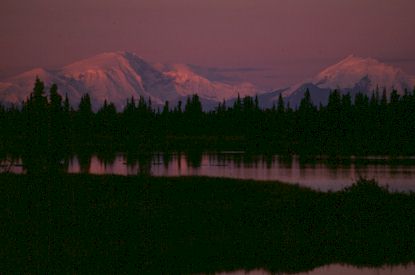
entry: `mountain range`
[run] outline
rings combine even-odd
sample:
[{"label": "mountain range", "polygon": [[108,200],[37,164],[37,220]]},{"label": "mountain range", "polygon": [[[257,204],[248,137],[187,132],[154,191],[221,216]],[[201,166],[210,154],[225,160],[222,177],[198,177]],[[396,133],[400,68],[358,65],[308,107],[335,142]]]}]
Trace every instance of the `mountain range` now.
[{"label": "mountain range", "polygon": [[371,93],[375,90],[381,91],[385,88],[388,93],[394,88],[401,94],[406,90],[411,91],[415,85],[415,77],[408,75],[400,69],[371,58],[364,58],[351,55],[337,63],[323,70],[313,78],[308,79],[290,87],[269,92],[261,90],[248,82],[232,84],[221,81],[216,81],[198,73],[193,66],[182,64],[164,64],[148,62],[134,53],[126,52],[114,52],[100,54],[68,65],[56,70],[37,68],[6,79],[0,82],[0,101],[4,104],[19,104],[25,100],[32,91],[35,78],[38,77],[45,82],[47,90],[52,83],[57,83],[61,95],[67,95],[73,106],[77,106],[83,94],[88,93],[91,97],[93,107],[96,111],[106,100],[112,102],[120,110],[125,106],[127,99],[142,97],[152,100],[154,106],[162,106],[167,99],[173,107],[179,100],[184,100],[192,94],[198,94],[205,109],[212,109],[220,102],[224,101],[232,102],[239,94],[241,97],[258,95],[262,107],[269,107],[276,102],[280,93],[292,107],[297,107],[307,88],[310,92],[312,101],[316,104],[327,102],[330,91],[337,88],[341,93],[355,94],[359,92]]},{"label": "mountain range", "polygon": [[38,76],[46,85],[46,89],[55,82],[58,86],[60,95],[67,95],[72,105],[76,107],[84,93],[89,93],[94,109],[99,108],[105,100],[113,102],[120,111],[125,105],[127,100],[133,97],[137,99],[141,96],[152,101],[155,106],[163,105],[166,100],[175,103],[179,100],[184,99],[193,94],[198,94],[204,105],[215,105],[219,102],[235,97],[238,93],[242,96],[252,96],[260,92],[254,85],[247,83],[242,83],[235,85],[210,80],[192,71],[190,66],[182,64],[167,65],[163,64],[153,64],[133,53],[125,52],[113,52],[100,54],[71,64],[56,70],[49,70],[38,68],[28,71],[0,82],[0,101],[7,104],[19,104],[27,98],[33,89],[34,81]]}]

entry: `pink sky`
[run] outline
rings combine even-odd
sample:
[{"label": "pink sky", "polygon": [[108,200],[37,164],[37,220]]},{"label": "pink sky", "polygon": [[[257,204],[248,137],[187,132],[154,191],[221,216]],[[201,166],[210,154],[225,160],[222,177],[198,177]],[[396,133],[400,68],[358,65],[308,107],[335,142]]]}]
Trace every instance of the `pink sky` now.
[{"label": "pink sky", "polygon": [[54,68],[102,52],[122,50],[132,51],[151,61],[196,64],[202,66],[218,68],[234,68],[236,72],[230,73],[257,83],[266,88],[288,85],[312,76],[325,67],[353,53],[364,57],[369,56],[400,67],[409,73],[415,74],[415,1],[410,0],[210,0],[37,0],[1,0],[0,6],[0,78],[35,67]]}]

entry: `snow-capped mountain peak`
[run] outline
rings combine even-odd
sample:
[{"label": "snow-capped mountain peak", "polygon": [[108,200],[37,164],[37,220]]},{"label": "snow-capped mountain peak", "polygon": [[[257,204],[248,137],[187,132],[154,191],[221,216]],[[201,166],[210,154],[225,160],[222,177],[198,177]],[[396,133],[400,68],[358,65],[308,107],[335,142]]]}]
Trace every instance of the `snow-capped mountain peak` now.
[{"label": "snow-capped mountain peak", "polygon": [[249,83],[241,83],[238,85],[232,85],[216,81],[211,81],[204,77],[194,72],[188,65],[182,64],[173,64],[173,65],[166,67],[164,71],[165,75],[169,76],[174,80],[178,93],[183,96],[189,95],[189,91],[197,94],[202,97],[218,101],[227,100],[231,98],[236,97],[238,93],[242,96],[250,95],[251,96],[258,92],[256,87]]},{"label": "snow-capped mountain peak", "polygon": [[142,96],[146,99],[150,98],[155,105],[161,105],[167,100],[172,102],[186,96],[198,93],[201,99],[217,102],[237,96],[238,92],[242,95],[252,95],[259,92],[254,86],[246,84],[240,85],[232,85],[211,81],[195,73],[189,66],[180,64],[173,65],[153,64],[148,62],[136,54],[129,52],[110,52],[101,54],[69,64],[57,70],[50,71],[39,68],[29,71],[8,79],[0,85],[0,101],[8,103],[19,103],[26,99],[32,90],[34,81],[37,76],[47,85],[46,89],[53,83],[57,84],[62,95],[67,94],[73,105],[77,106],[82,95],[86,93],[90,94],[95,110],[106,100],[112,102],[121,110],[129,98]]},{"label": "snow-capped mountain peak", "polygon": [[406,88],[408,88],[406,84],[409,80],[411,78],[400,69],[384,63],[382,63],[375,59],[371,58],[364,58],[353,55],[349,55],[349,56],[337,63],[323,70],[313,79],[312,83],[322,88],[328,88],[351,89],[361,80],[366,77],[371,82],[369,89],[372,90],[376,87],[390,89],[394,88],[402,91]]},{"label": "snow-capped mountain peak", "polygon": [[[403,94],[405,90],[412,91],[415,85],[415,77],[411,76],[407,74],[399,68],[381,62],[373,58],[364,58],[354,55],[350,55],[337,63],[330,66],[323,70],[314,77],[299,83],[281,92],[288,102],[293,106],[297,106],[304,95],[305,90],[309,89],[313,102],[317,104],[321,103],[326,104],[331,90],[337,89],[342,93],[348,93],[355,94],[359,92],[370,94],[374,91],[379,89],[381,92],[384,88],[388,94],[394,89]],[[276,101],[278,97],[274,96],[272,100]]]}]

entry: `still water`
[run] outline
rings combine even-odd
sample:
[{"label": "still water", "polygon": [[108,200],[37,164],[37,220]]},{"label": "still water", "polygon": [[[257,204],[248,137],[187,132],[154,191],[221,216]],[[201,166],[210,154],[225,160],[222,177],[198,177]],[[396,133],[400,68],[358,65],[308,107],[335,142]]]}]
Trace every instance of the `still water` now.
[{"label": "still water", "polygon": [[[285,157],[274,155],[270,156],[258,155],[252,155],[241,152],[226,152],[204,153],[199,152],[195,153],[173,153],[137,154],[133,155],[121,153],[106,155],[96,155],[74,156],[63,162],[66,172],[73,173],[109,174],[126,175],[148,174],[155,176],[196,176],[223,177],[241,179],[252,179],[266,181],[279,181],[298,184],[322,191],[339,190],[349,185],[360,177],[373,178],[383,185],[388,185],[391,191],[415,191],[415,158],[405,158],[393,159],[386,157],[378,157],[331,159],[323,157],[308,159],[303,159],[297,156]],[[20,160],[17,160],[11,171],[17,173],[24,173],[25,169]]]}]

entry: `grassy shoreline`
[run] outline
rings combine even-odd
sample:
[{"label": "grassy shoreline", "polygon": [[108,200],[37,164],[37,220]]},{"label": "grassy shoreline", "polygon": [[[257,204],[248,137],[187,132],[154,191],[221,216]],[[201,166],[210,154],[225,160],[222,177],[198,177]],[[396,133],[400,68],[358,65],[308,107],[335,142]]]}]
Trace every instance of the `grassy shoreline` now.
[{"label": "grassy shoreline", "polygon": [[42,273],[46,272],[95,273],[99,272],[182,273],[200,273],[262,268],[275,272],[297,272],[332,263],[344,263],[360,266],[375,266],[403,264],[415,261],[415,194],[390,193],[370,182],[363,182],[343,191],[325,193],[290,184],[202,177],[187,177],[167,178],[131,176],[105,176],[78,174],[57,174],[39,177],[26,175],[0,174],[0,200],[3,205],[4,223],[3,240],[0,257],[4,263],[5,271]]}]

